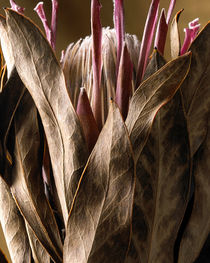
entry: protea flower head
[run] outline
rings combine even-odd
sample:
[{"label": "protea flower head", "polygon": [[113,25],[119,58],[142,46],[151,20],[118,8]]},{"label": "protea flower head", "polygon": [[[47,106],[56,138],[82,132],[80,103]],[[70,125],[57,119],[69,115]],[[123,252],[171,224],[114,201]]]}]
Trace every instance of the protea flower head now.
[{"label": "protea flower head", "polygon": [[[125,32],[124,6],[122,0],[113,0],[114,14],[114,29],[103,28],[100,21],[100,13],[101,5],[99,0],[91,0],[91,35],[72,44],[63,52],[60,63],[55,56],[58,1],[52,0],[52,15],[51,24],[47,20],[42,2],[37,5],[35,9],[43,23],[45,34],[28,18],[24,14],[24,9],[11,0],[11,8],[5,9],[6,17],[0,16],[0,34],[1,48],[4,58],[1,55],[0,132],[0,219],[11,257],[13,262],[116,263],[164,263],[183,262],[192,263],[209,256],[208,251],[201,249],[209,246],[208,237],[210,229],[209,211],[210,207],[209,178],[209,133],[209,51],[210,27],[208,23],[201,32],[198,19],[193,20],[185,31],[185,41],[180,43],[178,23],[182,10],[171,19],[176,0],[170,0],[167,15],[164,8],[159,14],[159,0],[152,0],[145,25],[142,40]],[[169,28],[172,60],[168,62],[164,59],[164,51]]]}]

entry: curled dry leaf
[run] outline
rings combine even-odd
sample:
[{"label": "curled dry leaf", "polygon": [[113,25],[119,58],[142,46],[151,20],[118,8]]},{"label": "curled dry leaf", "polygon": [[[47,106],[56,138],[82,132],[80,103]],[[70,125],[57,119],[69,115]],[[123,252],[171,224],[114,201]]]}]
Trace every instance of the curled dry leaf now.
[{"label": "curled dry leaf", "polygon": [[209,178],[210,168],[209,158],[210,152],[210,138],[209,125],[210,121],[209,117],[210,111],[210,62],[209,64],[210,52],[209,44],[210,40],[210,24],[209,22],[193,42],[190,48],[192,52],[192,61],[190,71],[181,88],[188,126],[191,151],[191,156],[193,160],[193,175],[195,183],[194,196],[194,202],[191,217],[183,236],[181,243],[179,255],[179,263],[190,263],[195,261],[199,254],[210,232],[210,220],[209,216],[210,210],[210,176]]},{"label": "curled dry leaf", "polygon": [[[136,171],[136,185],[134,203],[133,220],[132,243],[129,256],[132,260],[127,262],[156,263],[170,263],[174,261],[174,247],[178,231],[184,215],[188,201],[189,188],[190,182],[190,155],[186,121],[182,107],[180,92],[178,91],[169,103],[163,106],[156,115],[151,131],[146,144],[137,162]],[[165,64],[163,57],[156,51],[153,55],[146,72],[147,77],[155,72]]]},{"label": "curled dry leaf", "polygon": [[31,252],[28,238],[23,218],[20,214],[8,186],[2,178],[1,176],[0,179],[0,220],[2,227],[6,240],[10,255],[13,263],[17,263],[30,262]]},{"label": "curled dry leaf", "polygon": [[[20,102],[26,90],[24,86],[17,73],[16,68],[13,68],[13,69],[8,80],[4,86],[2,91],[0,94],[0,112],[1,134],[1,138],[0,138],[3,146],[4,156],[4,160],[6,160],[3,165],[4,171],[7,165],[8,166],[11,167],[13,162],[12,158],[12,154],[10,151],[12,147],[13,141],[14,140],[8,140],[9,133],[10,129],[15,113]],[[4,178],[9,185],[11,184],[11,177],[9,173],[4,172],[3,175]]]},{"label": "curled dry leaf", "polygon": [[118,108],[112,103],[107,121],[101,132],[85,168],[75,197],[68,221],[66,237],[64,244],[64,263],[74,263],[78,262],[82,263],[101,262],[108,263],[112,262],[119,263],[124,262],[129,245],[133,204],[135,177],[133,155],[127,131]]},{"label": "curled dry leaf", "polygon": [[140,154],[144,146],[148,135],[150,130],[155,116],[159,109],[171,99],[174,95],[180,86],[187,74],[189,69],[191,54],[189,53],[172,61],[168,63],[158,71],[149,78],[143,82],[134,94],[131,100],[127,120],[126,118],[126,123],[131,140],[135,156],[135,160],[138,160]]},{"label": "curled dry leaf", "polygon": [[180,54],[181,46],[179,30],[178,25],[179,18],[181,14],[183,11],[183,9],[176,14],[172,22],[170,32],[170,39],[171,51],[171,55],[172,59],[173,59],[177,58]]},{"label": "curled dry leaf", "polygon": [[41,165],[40,138],[37,115],[37,110],[29,93],[27,92],[23,97],[15,114],[14,119],[15,138],[14,155],[14,165],[12,169],[12,181],[11,190],[19,209],[41,243],[56,262],[62,262],[62,245],[59,232],[55,218],[45,196],[43,183],[41,175]]},{"label": "curled dry leaf", "polygon": [[45,249],[41,244],[34,233],[30,226],[29,226],[26,221],[26,228],[30,244],[31,250],[32,250],[32,254],[34,262],[35,263],[50,263],[50,257],[46,250]]},{"label": "curled dry leaf", "polygon": [[55,182],[57,188],[58,194],[62,209],[65,224],[66,224],[70,207],[81,172],[87,159],[87,151],[83,134],[77,117],[68,95],[62,70],[52,50],[47,41],[36,26],[29,20],[23,16],[11,10],[7,9],[7,22],[9,38],[12,45],[16,68],[24,84],[31,94],[40,114],[47,138]]}]

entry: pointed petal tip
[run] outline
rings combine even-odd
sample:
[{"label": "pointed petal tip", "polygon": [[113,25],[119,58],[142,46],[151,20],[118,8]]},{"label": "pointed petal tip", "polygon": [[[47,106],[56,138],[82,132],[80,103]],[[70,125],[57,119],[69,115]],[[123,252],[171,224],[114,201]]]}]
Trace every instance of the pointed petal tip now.
[{"label": "pointed petal tip", "polygon": [[37,12],[38,9],[39,11],[40,6],[43,6],[44,4],[44,2],[38,2],[36,6],[35,6],[33,10]]}]

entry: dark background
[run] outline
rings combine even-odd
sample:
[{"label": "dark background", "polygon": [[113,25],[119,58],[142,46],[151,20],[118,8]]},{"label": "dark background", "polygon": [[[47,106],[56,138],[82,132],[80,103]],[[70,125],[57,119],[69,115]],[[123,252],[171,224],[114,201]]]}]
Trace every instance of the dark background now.
[{"label": "dark background", "polygon": [[[60,0],[59,3],[58,26],[57,37],[57,56],[60,57],[61,50],[65,49],[70,42],[75,42],[80,38],[90,34],[90,4],[91,0]],[[185,9],[180,19],[180,29],[182,40],[183,38],[183,28],[187,26],[188,22],[198,17],[199,17],[202,28],[210,19],[210,0],[177,0],[177,2],[174,13],[183,8]],[[136,34],[140,40],[141,38],[146,17],[150,2],[150,0],[124,0],[125,6],[125,15],[126,31],[132,34]],[[102,7],[101,12],[101,18],[103,26],[113,26],[112,18],[113,12],[113,4],[112,0],[101,0]],[[20,5],[26,8],[25,15],[28,16],[43,29],[37,14],[33,10],[33,9],[39,1],[31,0],[17,0],[16,2]],[[51,0],[44,0],[44,3],[49,22],[50,20]],[[9,0],[0,0],[0,14],[5,14],[1,7],[9,7]],[[2,233],[0,228],[0,247],[6,252],[6,248]],[[164,7],[168,10],[169,0],[160,0],[161,4],[161,8]],[[166,57],[169,58],[169,52],[167,51]]]}]

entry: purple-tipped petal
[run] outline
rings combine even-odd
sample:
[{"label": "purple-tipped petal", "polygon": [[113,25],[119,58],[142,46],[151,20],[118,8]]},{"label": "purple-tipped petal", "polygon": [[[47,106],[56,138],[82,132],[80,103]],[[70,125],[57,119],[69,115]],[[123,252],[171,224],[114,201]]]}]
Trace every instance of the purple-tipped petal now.
[{"label": "purple-tipped petal", "polygon": [[199,20],[198,18],[189,23],[189,28],[185,28],[184,31],[185,33],[185,37],[183,45],[181,49],[181,50],[180,54],[182,55],[186,53],[191,44],[196,37],[198,33],[200,28]]},{"label": "purple-tipped petal", "polygon": [[101,78],[102,56],[101,54],[102,46],[102,28],[100,20],[100,11],[101,5],[99,1],[100,0],[92,0],[91,5],[91,27],[93,43],[92,55],[93,75],[93,104],[92,102],[93,113],[99,130],[101,130],[102,126],[101,101],[101,92],[100,88]]},{"label": "purple-tipped petal", "polygon": [[43,2],[39,2],[34,9],[38,15],[40,19],[41,20],[44,27],[47,39],[49,42],[52,47],[52,32],[48,24],[48,23],[45,12],[43,6]]},{"label": "purple-tipped petal", "polygon": [[185,35],[185,37],[182,48],[181,47],[180,55],[182,55],[186,53],[191,43],[191,29],[187,28],[184,29]]},{"label": "purple-tipped petal", "polygon": [[191,36],[191,42],[194,40],[198,33],[200,29],[201,24],[200,26],[199,22],[199,18],[197,18],[195,19],[189,23],[189,29],[193,30],[192,31]]},{"label": "purple-tipped petal", "polygon": [[123,0],[114,0],[114,24],[116,32],[117,44],[117,58],[116,71],[118,75],[118,71],[121,55],[123,42],[125,38],[124,21],[124,13]]},{"label": "purple-tipped petal", "polygon": [[153,0],[150,6],[149,12],[148,13],[146,22],[143,35],[142,40],[140,51],[138,66],[136,82],[136,84],[135,88],[137,89],[143,78],[144,74],[148,61],[149,54],[153,38],[158,16],[159,4],[160,0]]},{"label": "purple-tipped petal", "polygon": [[155,40],[154,46],[163,56],[164,54],[164,52],[166,40],[168,29],[168,24],[166,22],[165,9],[162,9],[160,17],[157,28]]},{"label": "purple-tipped petal", "polygon": [[10,0],[10,4],[12,9],[15,11],[21,13],[19,14],[24,14],[24,12],[25,8],[19,6],[19,4],[18,6],[14,0]]},{"label": "purple-tipped petal", "polygon": [[169,24],[172,14],[173,11],[176,3],[176,0],[171,0],[168,11],[167,16],[166,23]]},{"label": "purple-tipped petal", "polygon": [[91,152],[97,140],[99,135],[99,131],[94,117],[93,114],[89,101],[85,88],[81,88],[78,100],[77,109],[77,113],[81,123],[84,133],[89,152]]},{"label": "purple-tipped petal", "polygon": [[123,49],[122,50],[119,68],[118,76],[117,81],[116,96],[115,100],[120,110],[124,120],[126,119],[128,111],[129,105],[129,99],[131,94],[132,86],[132,75],[133,67],[128,50],[126,45],[124,41]]},{"label": "purple-tipped petal", "polygon": [[55,51],[56,43],[56,35],[57,25],[57,21],[58,5],[58,1],[56,0],[52,0],[52,12],[51,23],[52,39],[52,47]]}]

